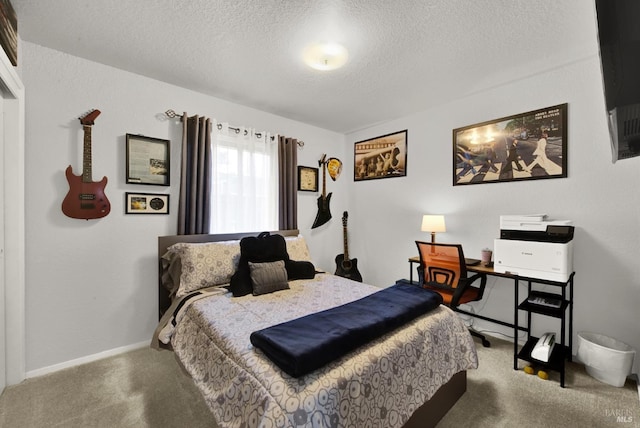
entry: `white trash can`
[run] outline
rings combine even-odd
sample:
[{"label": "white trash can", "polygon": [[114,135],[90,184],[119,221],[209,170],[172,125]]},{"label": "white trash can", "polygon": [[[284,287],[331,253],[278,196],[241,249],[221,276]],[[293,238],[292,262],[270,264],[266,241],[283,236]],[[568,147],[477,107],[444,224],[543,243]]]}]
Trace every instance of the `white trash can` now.
[{"label": "white trash can", "polygon": [[578,332],[578,343],[577,356],[580,361],[584,363],[587,373],[596,379],[600,381],[616,387],[620,387],[624,386],[626,378],[631,372],[636,351],[630,346],[622,342],[604,335],[590,332]]}]

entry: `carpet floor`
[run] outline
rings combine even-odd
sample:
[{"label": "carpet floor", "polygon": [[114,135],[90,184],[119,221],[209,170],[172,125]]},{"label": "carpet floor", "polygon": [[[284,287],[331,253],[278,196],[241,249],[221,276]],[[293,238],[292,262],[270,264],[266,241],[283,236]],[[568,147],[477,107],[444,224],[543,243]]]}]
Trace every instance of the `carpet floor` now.
[{"label": "carpet floor", "polygon": [[[149,349],[141,349],[25,381],[18,385],[8,387],[0,397],[0,427],[12,428],[61,427],[67,428],[118,427],[183,428],[216,427],[209,410],[192,382],[180,369],[171,352],[159,352]],[[558,427],[640,427],[640,402],[636,383],[628,379],[624,387],[618,388],[602,383],[590,377],[580,364],[567,363],[566,388],[559,387],[559,374],[551,372],[549,381],[513,368],[512,343],[491,337],[492,348],[484,348],[477,342],[480,365],[478,369],[468,371],[468,390],[437,427],[472,427],[476,428],[517,427],[553,428]]]},{"label": "carpet floor", "polygon": [[535,375],[526,374],[522,369],[528,364],[519,359],[519,370],[513,370],[513,343],[490,337],[491,347],[485,348],[476,340],[479,357],[479,369],[468,371],[468,382],[467,391],[439,424],[438,428],[459,427],[489,428],[510,427],[565,428],[607,427],[630,428],[640,427],[640,400],[636,382],[628,378],[623,388],[617,388],[594,379],[587,373],[583,365],[571,362],[565,365],[565,388],[560,387],[560,373],[548,371],[549,379],[544,380]]}]

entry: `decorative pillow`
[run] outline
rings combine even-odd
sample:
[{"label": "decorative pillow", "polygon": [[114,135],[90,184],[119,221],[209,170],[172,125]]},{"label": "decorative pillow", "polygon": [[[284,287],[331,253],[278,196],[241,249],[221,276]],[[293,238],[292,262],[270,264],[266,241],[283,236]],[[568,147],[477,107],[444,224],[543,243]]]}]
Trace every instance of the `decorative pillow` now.
[{"label": "decorative pillow", "polygon": [[176,243],[168,249],[179,255],[181,264],[180,282],[175,296],[180,297],[190,292],[207,287],[228,284],[238,265],[240,256],[240,240],[205,243]]},{"label": "decorative pillow", "polygon": [[290,288],[287,281],[287,272],[285,268],[285,263],[282,259],[278,261],[259,263],[248,262],[253,289],[253,295],[260,295],[269,293]]},{"label": "decorative pillow", "polygon": [[285,237],[287,252],[291,260],[302,261],[307,261],[312,262],[309,250],[303,235],[299,235],[295,237]]}]

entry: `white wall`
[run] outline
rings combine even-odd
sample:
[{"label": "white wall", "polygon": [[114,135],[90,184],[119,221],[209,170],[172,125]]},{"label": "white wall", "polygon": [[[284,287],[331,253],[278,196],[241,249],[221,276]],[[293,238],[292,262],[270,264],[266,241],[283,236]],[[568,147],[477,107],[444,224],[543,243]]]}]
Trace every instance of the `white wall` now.
[{"label": "white wall", "polygon": [[[157,236],[176,233],[181,122],[167,119],[162,113],[168,109],[209,116],[236,125],[244,125],[297,138],[305,142],[305,147],[298,152],[300,165],[315,166],[323,153],[342,158],[345,136],[200,94],[32,44],[24,42],[21,58],[26,95],[26,333],[27,375],[39,374],[67,362],[150,340],[157,321]],[[61,211],[61,203],[69,188],[63,172],[69,164],[77,175],[82,172],[82,129],[77,118],[94,107],[102,111],[92,130],[93,164],[93,180],[108,176],[106,193],[112,205],[111,213],[103,219],[86,221],[68,218]],[[139,134],[171,140],[171,187],[131,185],[125,183],[125,133]],[[299,227],[310,243],[312,256],[318,265],[332,269],[334,256],[342,249],[342,228],[338,220],[311,231],[318,194],[301,192],[299,196]],[[124,195],[126,191],[169,193],[171,197],[170,215],[124,215]],[[333,194],[331,208],[334,214],[345,210],[347,179],[327,183]]]},{"label": "white wall", "polygon": [[[351,256],[358,258],[362,273],[366,280],[375,284],[389,284],[409,274],[407,258],[418,255],[414,240],[429,240],[428,234],[420,232],[421,216],[426,213],[446,215],[447,233],[438,234],[438,241],[464,244],[465,256],[479,258],[482,247],[493,247],[493,239],[499,237],[499,216],[505,214],[546,213],[556,219],[572,219],[577,227],[574,240],[575,296],[574,327],[574,347],[580,330],[592,331],[609,335],[640,349],[638,309],[640,305],[640,221],[640,194],[637,187],[640,177],[640,158],[622,160],[612,165],[597,47],[594,43],[593,55],[527,78],[505,84],[421,113],[348,135],[349,143],[408,128],[408,175],[404,178],[394,178],[355,183],[350,190],[350,214],[355,220],[350,230]],[[452,129],[558,104],[568,102],[568,178],[452,187]],[[477,313],[511,322],[513,318],[513,281],[489,277],[486,299],[473,305]],[[534,333],[559,330],[559,321],[534,318]],[[513,331],[494,324],[475,321],[479,328],[513,335]],[[593,37],[591,29],[585,29],[585,37]],[[522,285],[521,296],[527,290]]]}]

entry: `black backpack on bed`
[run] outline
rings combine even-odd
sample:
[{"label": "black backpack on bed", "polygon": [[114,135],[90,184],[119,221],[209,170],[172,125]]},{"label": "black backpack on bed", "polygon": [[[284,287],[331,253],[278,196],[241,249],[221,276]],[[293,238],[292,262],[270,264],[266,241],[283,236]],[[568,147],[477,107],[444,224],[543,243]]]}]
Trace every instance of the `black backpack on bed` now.
[{"label": "black backpack on bed", "polygon": [[240,246],[241,251],[238,268],[232,277],[230,283],[230,289],[234,297],[244,296],[253,292],[253,286],[250,273],[249,262],[256,263],[262,263],[283,260],[287,271],[288,280],[301,279],[312,279],[315,275],[315,268],[312,263],[304,261],[296,261],[290,260],[287,250],[285,238],[281,235],[263,232],[255,237],[246,237],[241,239]]}]

